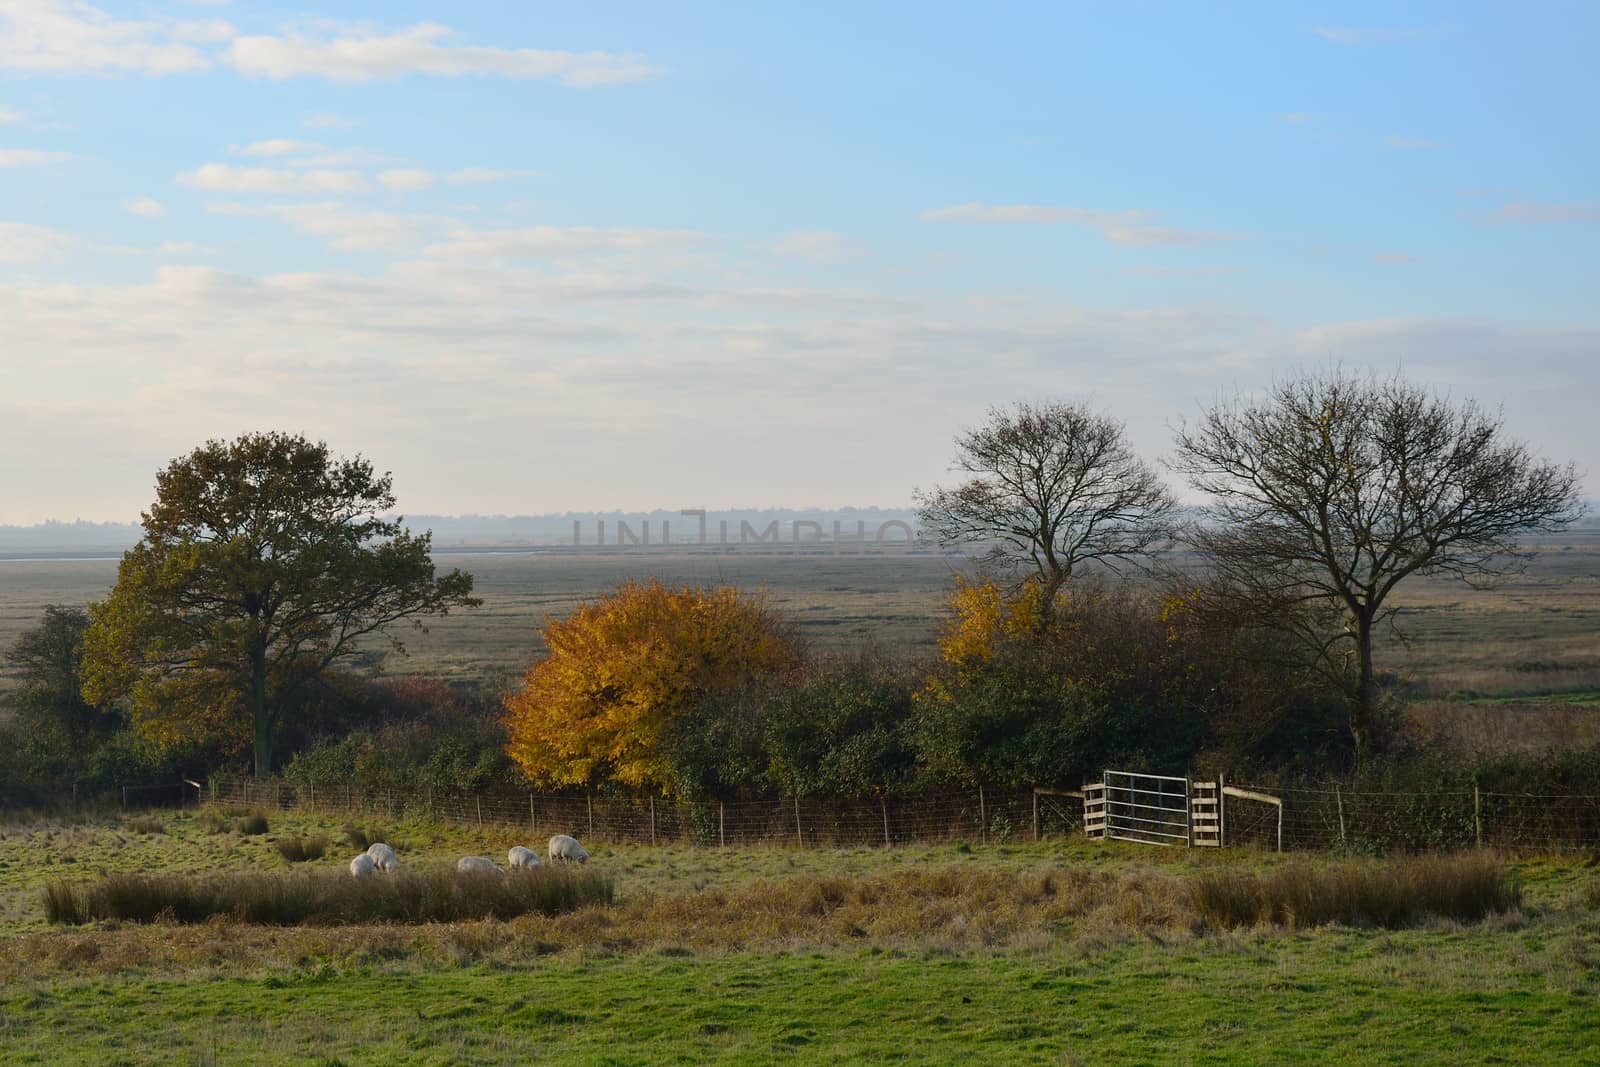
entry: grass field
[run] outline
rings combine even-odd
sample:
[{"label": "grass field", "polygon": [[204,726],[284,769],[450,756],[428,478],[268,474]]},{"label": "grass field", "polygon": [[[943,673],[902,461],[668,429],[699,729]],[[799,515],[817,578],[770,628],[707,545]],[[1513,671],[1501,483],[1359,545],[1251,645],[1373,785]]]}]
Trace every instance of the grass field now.
[{"label": "grass field", "polygon": [[[1061,841],[993,848],[959,844],[886,850],[693,849],[595,845],[590,867],[615,875],[619,901],[562,916],[419,926],[265,928],[224,921],[185,927],[110,923],[78,929],[46,927],[38,896],[46,880],[118,870],[189,872],[289,868],[273,846],[279,834],[342,834],[339,819],[276,815],[266,835],[213,832],[196,817],[167,814],[156,833],[123,823],[10,825],[0,833],[0,1058],[7,1063],[449,1063],[866,1062],[1167,1063],[1595,1063],[1593,1031],[1600,1014],[1600,875],[1581,860],[1508,860],[1522,891],[1521,908],[1474,924],[1437,919],[1400,931],[1345,927],[1215,929],[1195,920],[1184,887],[1209,871],[1283,871],[1304,860],[1250,852],[1215,853]],[[446,863],[467,852],[502,854],[516,830],[407,823],[383,828],[411,867]],[[317,865],[343,865],[352,849],[341,844]]]}]

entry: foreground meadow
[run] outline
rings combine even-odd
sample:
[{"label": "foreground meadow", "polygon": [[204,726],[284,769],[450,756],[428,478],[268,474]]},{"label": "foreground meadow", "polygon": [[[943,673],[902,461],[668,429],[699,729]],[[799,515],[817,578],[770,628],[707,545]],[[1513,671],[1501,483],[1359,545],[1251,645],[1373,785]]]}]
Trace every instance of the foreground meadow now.
[{"label": "foreground meadow", "polygon": [[[1231,928],[1196,913],[1191,886],[1220,872],[1271,874],[1305,869],[1306,859],[1245,852],[1207,853],[1061,841],[986,847],[961,843],[889,850],[708,849],[595,845],[590,868],[614,875],[617,902],[552,916],[426,925],[272,927],[218,920],[186,926],[108,922],[79,927],[48,926],[41,903],[43,885],[62,876],[87,882],[113,871],[190,874],[342,867],[352,852],[342,819],[274,814],[266,833],[243,833],[236,818],[170,814],[152,819],[6,826],[0,839],[0,1045],[4,1062],[173,1063],[586,1063],[830,1061],[983,1062],[1472,1063],[1594,1063],[1593,1028],[1600,1023],[1600,879],[1582,860],[1507,859],[1521,905],[1472,923],[1434,917],[1403,929],[1289,923]],[[408,868],[442,867],[464,853],[503,854],[517,830],[405,823],[353,828],[395,841]],[[327,855],[292,867],[277,850],[281,838],[327,835]]]}]

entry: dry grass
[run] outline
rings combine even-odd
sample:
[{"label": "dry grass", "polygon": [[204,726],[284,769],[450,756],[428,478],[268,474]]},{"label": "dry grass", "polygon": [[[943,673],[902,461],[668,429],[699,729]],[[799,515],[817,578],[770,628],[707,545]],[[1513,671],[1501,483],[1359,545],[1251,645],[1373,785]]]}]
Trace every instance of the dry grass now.
[{"label": "dry grass", "polygon": [[377,877],[357,878],[335,871],[190,877],[167,875],[111,875],[89,886],[76,886],[62,879],[46,884],[42,897],[49,922],[70,925],[107,920],[190,924],[225,918],[238,922],[267,925],[336,925],[458,922],[490,918],[504,920],[531,913],[554,915],[588,904],[609,904],[615,899],[612,878],[602,872],[543,868],[499,874],[456,873],[452,870],[398,872]]},{"label": "dry grass", "polygon": [[1199,875],[1190,884],[1190,900],[1195,912],[1209,924],[1226,928],[1267,924],[1300,927],[1337,923],[1352,926],[1405,927],[1434,916],[1473,922],[1518,908],[1522,896],[1501,862],[1493,856],[1480,854],[1410,856],[1380,863],[1355,862],[1321,865],[1301,862],[1263,874],[1216,872]]},{"label": "dry grass", "polygon": [[275,846],[282,857],[291,864],[321,859],[326,853],[329,842],[325,835],[318,834],[307,837],[287,836],[278,839]]},{"label": "dry grass", "polygon": [[131,832],[143,834],[166,834],[166,825],[160,819],[152,816],[140,816],[124,820],[122,826]]}]

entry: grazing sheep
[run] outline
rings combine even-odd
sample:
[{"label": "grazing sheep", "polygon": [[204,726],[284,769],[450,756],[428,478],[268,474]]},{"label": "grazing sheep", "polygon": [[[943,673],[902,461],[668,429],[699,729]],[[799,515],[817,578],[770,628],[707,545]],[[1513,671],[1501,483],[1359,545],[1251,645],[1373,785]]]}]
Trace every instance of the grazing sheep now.
[{"label": "grazing sheep", "polygon": [[488,873],[503,874],[504,870],[487,857],[481,856],[466,856],[458,860],[456,867],[458,872],[469,873]]},{"label": "grazing sheep", "polygon": [[392,847],[385,843],[376,842],[368,847],[367,853],[372,859],[377,869],[387,872],[399,869],[398,857]]},{"label": "grazing sheep", "polygon": [[538,855],[532,849],[519,845],[510,848],[508,855],[508,868],[513,869],[535,868],[541,865]]},{"label": "grazing sheep", "polygon": [[350,862],[350,871],[353,876],[358,878],[372,875],[376,868],[373,858],[364,852],[354,857]]},{"label": "grazing sheep", "polygon": [[559,834],[551,838],[549,842],[549,857],[552,862],[560,861],[565,863],[576,862],[582,864],[587,862],[589,855],[577,840],[569,835]]}]

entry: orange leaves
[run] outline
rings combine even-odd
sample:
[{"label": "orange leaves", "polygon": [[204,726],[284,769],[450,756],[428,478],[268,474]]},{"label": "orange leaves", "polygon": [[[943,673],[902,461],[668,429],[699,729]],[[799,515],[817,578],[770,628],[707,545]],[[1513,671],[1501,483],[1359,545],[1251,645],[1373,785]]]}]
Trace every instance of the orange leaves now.
[{"label": "orange leaves", "polygon": [[1032,580],[1025,582],[1016,592],[1008,593],[989,578],[974,582],[958,575],[947,602],[953,616],[941,630],[939,641],[941,656],[945,662],[958,667],[985,663],[992,659],[998,647],[1005,641],[1038,631],[1042,624],[1045,593],[1041,584]]},{"label": "orange leaves", "polygon": [[653,580],[626,583],[610,595],[583,606],[566,620],[549,620],[541,632],[550,653],[528,670],[523,690],[507,698],[508,754],[530,780],[549,786],[588,785],[606,776],[635,787],[666,785],[668,778],[663,739],[667,726],[702,695],[735,686],[754,677],[787,670],[798,661],[796,648],[773,613],[732,587],[667,589]]}]

